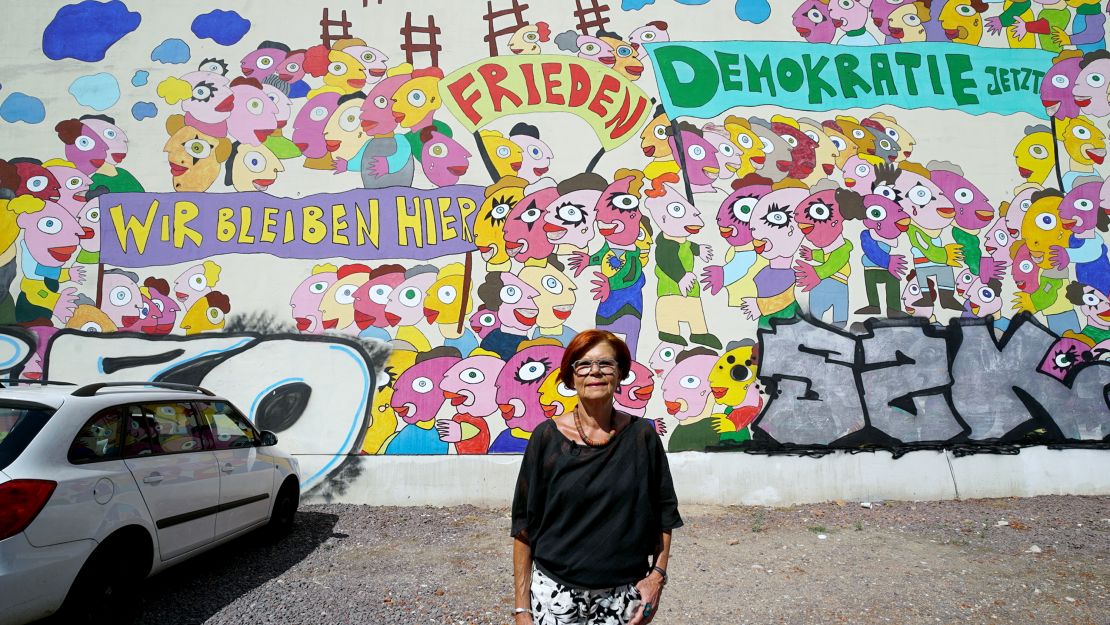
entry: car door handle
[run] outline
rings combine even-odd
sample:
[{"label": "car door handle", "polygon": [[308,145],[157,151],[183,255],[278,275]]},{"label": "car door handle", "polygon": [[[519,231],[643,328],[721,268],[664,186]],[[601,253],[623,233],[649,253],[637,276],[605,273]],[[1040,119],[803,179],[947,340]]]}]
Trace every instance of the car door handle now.
[{"label": "car door handle", "polygon": [[164,480],[164,476],[158,473],[154,473],[150,475],[143,478],[143,482],[149,484],[155,484],[159,483]]},{"label": "car door handle", "polygon": [[232,463],[228,462],[229,463],[225,463],[222,467],[222,471],[225,473],[232,473],[235,469],[234,465]]}]

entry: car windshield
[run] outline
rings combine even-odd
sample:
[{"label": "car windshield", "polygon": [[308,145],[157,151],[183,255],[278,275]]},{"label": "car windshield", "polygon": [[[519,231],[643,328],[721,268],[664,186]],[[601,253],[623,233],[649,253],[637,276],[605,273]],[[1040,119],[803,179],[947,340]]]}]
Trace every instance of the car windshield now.
[{"label": "car windshield", "polygon": [[48,406],[37,403],[7,400],[0,400],[0,471],[8,467],[23,451],[54,413],[54,409]]}]

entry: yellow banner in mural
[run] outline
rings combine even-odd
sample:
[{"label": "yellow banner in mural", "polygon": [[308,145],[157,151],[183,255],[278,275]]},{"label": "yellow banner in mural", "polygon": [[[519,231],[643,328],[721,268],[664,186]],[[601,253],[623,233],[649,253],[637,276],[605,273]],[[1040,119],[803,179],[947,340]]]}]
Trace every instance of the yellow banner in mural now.
[{"label": "yellow banner in mural", "polygon": [[447,107],[458,120],[472,132],[503,116],[539,112],[566,112],[578,116],[589,124],[606,150],[614,149],[636,134],[652,113],[651,99],[639,87],[617,72],[599,63],[573,57],[550,55],[495,57],[470,64],[448,75],[440,84],[441,95]]}]

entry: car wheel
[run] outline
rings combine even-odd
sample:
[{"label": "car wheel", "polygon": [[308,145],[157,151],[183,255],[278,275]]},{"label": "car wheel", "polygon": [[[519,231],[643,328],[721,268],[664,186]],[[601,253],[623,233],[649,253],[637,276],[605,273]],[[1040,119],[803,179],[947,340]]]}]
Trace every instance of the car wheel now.
[{"label": "car wheel", "polygon": [[142,609],[137,586],[142,583],[144,575],[135,557],[126,553],[126,546],[118,542],[106,542],[96,549],[79,572],[67,596],[60,613],[64,623],[131,623],[140,616]]},{"label": "car wheel", "polygon": [[296,512],[299,504],[299,491],[295,483],[287,482],[281,487],[275,500],[270,520],[267,526],[267,532],[273,540],[290,534],[294,525]]}]

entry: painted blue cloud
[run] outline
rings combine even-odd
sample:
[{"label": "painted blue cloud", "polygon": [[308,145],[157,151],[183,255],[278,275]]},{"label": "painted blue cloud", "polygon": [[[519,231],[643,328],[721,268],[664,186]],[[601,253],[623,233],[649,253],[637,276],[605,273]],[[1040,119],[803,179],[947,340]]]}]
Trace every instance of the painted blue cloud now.
[{"label": "painted blue cloud", "polygon": [[[755,23],[761,23],[768,19],[771,12],[771,8],[768,0],[736,0],[735,9],[735,14],[740,20]],[[683,0],[678,1],[683,2]]]},{"label": "painted blue cloud", "polygon": [[45,107],[40,99],[18,92],[12,92],[0,105],[0,118],[10,123],[23,122],[30,124],[39,124],[45,119]]},{"label": "painted blue cloud", "polygon": [[148,83],[149,77],[149,72],[142,70],[137,70],[133,76],[131,80],[131,84],[136,87],[144,86]]},{"label": "painted blue cloud", "polygon": [[115,105],[120,97],[120,87],[115,77],[108,73],[98,73],[91,75],[79,77],[71,84],[68,90],[80,105],[92,108],[98,111],[103,111]]},{"label": "painted blue cloud", "polygon": [[251,22],[234,11],[214,10],[208,13],[197,16],[191,24],[191,30],[196,37],[203,39],[211,39],[220,45],[229,46],[239,42],[244,37],[251,27]]},{"label": "painted blue cloud", "polygon": [[158,111],[156,105],[151,102],[139,101],[132,106],[131,113],[135,120],[141,121],[147,118],[152,118],[157,116]]},{"label": "painted blue cloud", "polygon": [[93,0],[85,0],[76,4],[67,5],[61,8],[44,30],[42,38],[42,48],[45,55],[52,60],[71,58],[88,62],[97,62],[103,60],[109,48],[138,27],[142,16],[137,12],[131,12],[121,0],[112,0],[108,2],[97,2]]},{"label": "painted blue cloud", "polygon": [[166,64],[182,64],[187,62],[191,55],[190,47],[184,41],[174,38],[170,38],[165,40],[154,49],[151,53],[151,60]]},{"label": "painted blue cloud", "polygon": [[654,4],[655,0],[622,0],[621,6],[623,10],[630,11],[640,10],[646,6]]}]

